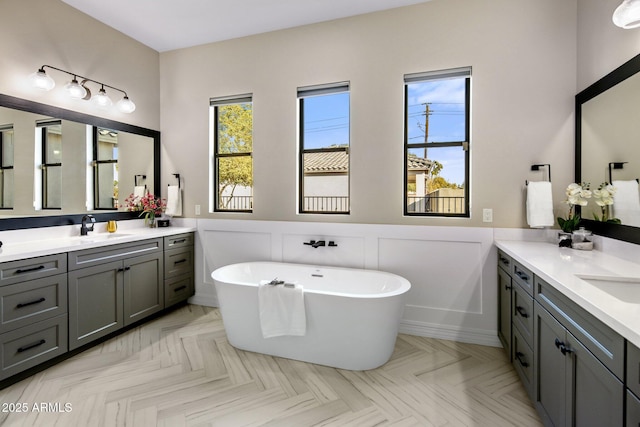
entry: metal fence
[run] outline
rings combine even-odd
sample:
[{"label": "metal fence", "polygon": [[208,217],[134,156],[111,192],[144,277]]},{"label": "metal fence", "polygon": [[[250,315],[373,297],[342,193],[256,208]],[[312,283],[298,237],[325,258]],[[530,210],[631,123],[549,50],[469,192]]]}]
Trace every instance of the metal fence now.
[{"label": "metal fence", "polygon": [[253,196],[219,196],[219,209],[228,210],[252,210],[253,204]]},{"label": "metal fence", "polygon": [[349,212],[349,196],[305,196],[303,202],[303,210],[306,212]]}]

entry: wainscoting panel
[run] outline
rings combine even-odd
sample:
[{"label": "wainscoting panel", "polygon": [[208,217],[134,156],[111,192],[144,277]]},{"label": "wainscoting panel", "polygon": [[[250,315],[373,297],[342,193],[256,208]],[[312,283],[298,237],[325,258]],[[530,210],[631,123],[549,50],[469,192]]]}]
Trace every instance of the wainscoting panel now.
[{"label": "wainscoting panel", "polygon": [[[199,219],[196,252],[196,293],[191,302],[204,305],[218,306],[214,285],[210,275],[215,268],[238,262],[265,260],[371,269],[392,272],[407,278],[412,284],[400,328],[403,333],[489,345],[500,345],[496,335],[497,323],[497,252],[493,244],[493,228],[404,226],[394,225],[261,221]],[[313,248],[302,243],[320,239],[326,242],[333,241],[339,246]]]}]

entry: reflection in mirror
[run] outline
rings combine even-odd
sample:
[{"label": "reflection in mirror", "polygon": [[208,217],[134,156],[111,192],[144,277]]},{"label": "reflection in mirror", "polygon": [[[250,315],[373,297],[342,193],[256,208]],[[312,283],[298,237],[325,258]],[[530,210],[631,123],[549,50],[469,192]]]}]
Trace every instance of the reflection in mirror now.
[{"label": "reflection in mirror", "polygon": [[98,210],[103,209],[118,209],[118,132],[103,128],[95,128],[96,132],[94,133],[93,150],[94,159],[93,163],[94,171],[94,209]]},{"label": "reflection in mirror", "polygon": [[[610,217],[618,218],[626,225],[640,226],[640,195],[636,178],[640,178],[640,121],[635,118],[637,100],[640,93],[640,75],[635,75],[588,101],[582,105],[582,180],[591,184],[591,189],[596,191],[603,182],[613,183],[617,190],[614,196],[614,203],[611,207]],[[593,220],[594,215],[601,216],[600,208],[593,202],[582,210],[582,217]]]},{"label": "reflection in mirror", "polygon": [[[111,219],[136,219],[137,215],[122,210],[123,200],[134,191],[135,175],[146,175],[144,182],[151,193],[160,194],[160,132],[75,112],[0,94],[0,230],[59,225],[78,224],[86,211],[95,211],[94,215],[100,221]],[[115,139],[108,141],[103,137],[100,144],[105,144],[98,159],[116,161],[99,168],[108,170],[109,179],[100,179],[100,189],[95,200],[93,160],[98,160],[93,155],[94,135],[98,128],[113,134]]]},{"label": "reflection in mirror", "polygon": [[640,122],[637,117],[637,107],[640,94],[640,54],[576,95],[576,182],[590,183],[592,190],[596,190],[605,182],[613,183],[617,190],[613,198],[613,204],[604,210],[609,213],[609,218],[621,220],[621,224],[612,223],[595,220],[594,214],[601,220],[603,210],[592,198],[588,206],[581,209],[582,225],[601,235],[640,244],[640,187],[637,180],[640,176]]},{"label": "reflection in mirror", "polygon": [[0,125],[0,209],[11,209],[13,206],[13,200],[14,178],[13,172],[14,152],[14,132],[13,125]]}]

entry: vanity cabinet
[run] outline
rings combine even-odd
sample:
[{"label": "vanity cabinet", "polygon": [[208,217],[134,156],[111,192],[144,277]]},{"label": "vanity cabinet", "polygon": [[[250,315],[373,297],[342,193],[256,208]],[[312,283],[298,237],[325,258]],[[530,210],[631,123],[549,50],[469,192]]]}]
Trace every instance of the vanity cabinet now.
[{"label": "vanity cabinet", "polygon": [[511,302],[512,294],[512,275],[513,266],[512,259],[499,249],[498,252],[498,336],[508,356],[511,358],[511,343],[512,339],[511,320],[511,312],[512,306]]},{"label": "vanity cabinet", "polygon": [[69,253],[69,348],[74,349],[164,309],[164,284],[163,239],[151,239],[144,241],[86,250]]},{"label": "vanity cabinet", "polygon": [[640,349],[631,343],[627,343],[627,356],[626,383],[627,388],[626,393],[626,426],[636,426],[640,425],[640,395]]},{"label": "vanity cabinet", "polygon": [[165,306],[168,307],[185,300],[194,294],[194,236],[192,232],[178,235],[165,237],[164,242],[165,253],[164,260],[164,279],[165,277],[164,290]]},{"label": "vanity cabinet", "polygon": [[623,426],[625,390],[623,382],[625,339],[595,318],[547,283],[536,276],[535,282],[534,333],[534,358],[535,404],[545,424],[555,426],[604,425]]},{"label": "vanity cabinet", "polygon": [[66,254],[53,255],[8,262],[0,264],[0,380],[51,359],[66,352],[68,347],[67,338],[68,313],[67,294],[67,262]]}]

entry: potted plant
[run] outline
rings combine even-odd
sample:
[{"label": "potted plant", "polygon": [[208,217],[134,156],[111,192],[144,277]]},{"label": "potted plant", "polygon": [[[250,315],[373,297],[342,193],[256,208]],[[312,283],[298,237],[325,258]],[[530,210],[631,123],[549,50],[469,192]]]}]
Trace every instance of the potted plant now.
[{"label": "potted plant", "polygon": [[572,183],[567,187],[566,192],[567,199],[564,202],[569,205],[569,210],[567,215],[565,218],[559,217],[556,219],[562,231],[558,236],[560,246],[571,246],[571,233],[578,228],[581,219],[579,214],[574,209],[575,206],[586,206],[588,203],[588,199],[591,198],[592,194],[589,183]]},{"label": "potted plant", "polygon": [[126,209],[133,212],[141,212],[139,216],[140,217],[144,216],[146,225],[150,227],[155,227],[156,223],[156,217],[162,214],[166,208],[166,201],[149,193],[141,197],[136,196],[132,193],[124,201]]}]

